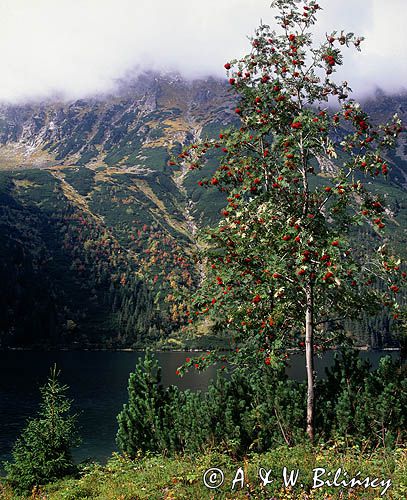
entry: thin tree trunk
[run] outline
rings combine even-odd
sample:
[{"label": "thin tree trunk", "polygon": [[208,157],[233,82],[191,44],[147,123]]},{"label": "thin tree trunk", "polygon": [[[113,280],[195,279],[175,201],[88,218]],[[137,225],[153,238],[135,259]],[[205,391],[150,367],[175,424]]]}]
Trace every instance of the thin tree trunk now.
[{"label": "thin tree trunk", "polygon": [[306,328],[305,337],[306,359],[307,385],[307,424],[306,431],[312,443],[314,440],[314,409],[315,405],[314,400],[314,372],[313,349],[313,331],[314,325],[313,314],[314,310],[313,297],[313,291],[312,284],[308,284],[306,290]]}]

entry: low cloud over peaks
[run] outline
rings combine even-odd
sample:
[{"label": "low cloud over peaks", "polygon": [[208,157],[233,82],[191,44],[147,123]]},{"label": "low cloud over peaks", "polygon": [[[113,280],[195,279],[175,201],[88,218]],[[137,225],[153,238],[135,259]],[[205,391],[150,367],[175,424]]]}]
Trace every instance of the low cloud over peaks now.
[{"label": "low cloud over peaks", "polygon": [[[68,98],[77,98],[109,91],[117,80],[132,70],[178,71],[186,77],[225,76],[223,65],[229,59],[241,56],[250,49],[247,35],[251,35],[261,19],[271,25],[274,19],[269,0],[239,0],[194,2],[183,0],[58,0],[1,0],[0,15],[3,21],[0,33],[0,59],[2,67],[0,83],[0,100],[13,102],[59,95]],[[401,90],[407,80],[406,47],[404,31],[407,21],[405,0],[345,0],[340,2],[321,0],[320,4],[323,8],[317,30],[320,37],[334,29],[352,31],[366,37],[362,52],[345,51],[345,65],[339,76],[347,79],[358,95],[368,94],[378,86],[388,92]]]}]

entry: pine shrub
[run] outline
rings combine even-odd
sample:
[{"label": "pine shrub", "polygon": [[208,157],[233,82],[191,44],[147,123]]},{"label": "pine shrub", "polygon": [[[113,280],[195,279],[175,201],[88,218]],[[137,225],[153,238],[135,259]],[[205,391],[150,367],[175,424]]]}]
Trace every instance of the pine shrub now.
[{"label": "pine shrub", "polygon": [[361,360],[357,351],[346,350],[336,354],[333,367],[327,370],[327,377],[319,382],[317,388],[320,405],[317,418],[317,425],[322,439],[340,439],[357,444],[368,443],[372,448],[379,445],[392,447],[403,442],[406,438],[407,420],[405,409],[407,408],[407,379],[405,375],[405,366],[393,361],[390,356],[382,357],[376,370],[372,370],[369,362]]},{"label": "pine shrub", "polygon": [[156,359],[147,352],[145,357],[138,360],[135,371],[130,374],[128,384],[128,403],[124,404],[122,409],[117,418],[119,426],[116,441],[120,450],[131,457],[135,457],[140,450],[154,452],[160,450],[160,438],[163,419],[163,410],[165,402],[166,393],[161,383],[161,369]]},{"label": "pine shrub", "polygon": [[[227,377],[221,371],[215,380],[210,383],[207,392],[181,390],[173,385],[165,389],[161,382],[161,372],[157,361],[152,354],[147,353],[145,359],[138,361],[135,372],[129,377],[129,401],[118,416],[119,428],[117,443],[121,451],[134,458],[139,452],[152,452],[170,455],[177,453],[199,454],[210,449],[225,451],[238,459],[251,451],[262,452],[284,445],[293,446],[307,441],[303,423],[306,410],[306,384],[288,379],[283,369],[275,370],[265,367],[254,370],[236,370]],[[369,363],[362,361],[357,352],[348,350],[336,355],[333,367],[327,371],[327,377],[317,383],[317,395],[319,403],[316,423],[319,440],[326,441],[333,439],[373,446],[381,445],[392,446],[399,444],[405,438],[406,418],[404,410],[407,402],[407,381],[400,367],[388,357],[382,359],[377,370],[371,371]]]}]

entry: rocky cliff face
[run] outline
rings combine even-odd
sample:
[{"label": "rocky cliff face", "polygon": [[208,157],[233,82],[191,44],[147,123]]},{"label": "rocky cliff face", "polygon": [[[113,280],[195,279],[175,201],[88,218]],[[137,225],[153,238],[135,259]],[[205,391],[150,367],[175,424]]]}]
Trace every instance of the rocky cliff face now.
[{"label": "rocky cliff face", "polygon": [[[45,102],[14,106],[0,106],[0,281],[7,284],[0,291],[0,309],[8,312],[0,317],[0,345],[29,345],[38,341],[63,345],[141,346],[165,338],[167,342],[182,323],[184,308],[175,298],[180,289],[193,287],[200,279],[200,270],[193,264],[192,251],[197,244],[196,232],[203,221],[216,220],[224,201],[219,191],[199,188],[198,180],[210,172],[211,165],[204,172],[184,170],[170,165],[170,155],[179,153],[183,145],[200,138],[217,136],[220,129],[234,122],[234,97],[223,82],[213,79],[188,82],[176,75],[160,75],[149,73],[134,80],[119,83],[115,93],[71,102]],[[387,158],[392,167],[391,184],[376,184],[388,198],[398,225],[391,236],[400,248],[407,247],[406,222],[407,148],[405,135],[396,151]],[[366,103],[367,109],[379,122],[398,111],[406,122],[407,95],[388,97],[382,95]],[[326,176],[337,167],[320,161],[321,172]],[[179,346],[176,336],[169,342]]]},{"label": "rocky cliff face", "polygon": [[203,81],[187,82],[176,76],[169,77],[147,74],[130,83],[119,85],[116,94],[67,103],[43,103],[15,106],[1,106],[0,111],[0,168],[15,168],[35,166],[43,168],[55,165],[99,165],[136,167],[143,165],[143,156],[149,157],[151,152],[161,148],[161,153],[168,152],[177,144],[184,144],[207,125],[215,123],[226,124],[231,121],[230,101],[224,84],[214,79]]},{"label": "rocky cliff face", "polygon": [[[404,126],[407,126],[407,92],[391,95],[385,95],[382,91],[377,91],[375,96],[368,99],[363,104],[373,119],[379,123],[383,123],[396,113],[402,120]],[[399,141],[397,149],[389,154],[389,160],[391,161],[393,169],[392,180],[405,189],[407,189],[407,139],[406,134],[403,134]]]},{"label": "rocky cliff face", "polygon": [[[0,105],[0,169],[43,168],[58,166],[86,165],[91,168],[102,166],[121,168],[164,168],[170,153],[178,150],[187,142],[213,132],[234,121],[233,104],[235,98],[224,82],[210,78],[206,80],[186,81],[176,74],[164,75],[149,73],[132,80],[119,82],[116,91],[112,94],[69,102],[46,102],[14,106]],[[383,121],[396,112],[407,122],[407,93],[389,96],[378,93],[363,104],[375,120]],[[403,187],[407,187],[407,141],[404,135],[395,153],[388,158],[393,164],[392,180]]]}]

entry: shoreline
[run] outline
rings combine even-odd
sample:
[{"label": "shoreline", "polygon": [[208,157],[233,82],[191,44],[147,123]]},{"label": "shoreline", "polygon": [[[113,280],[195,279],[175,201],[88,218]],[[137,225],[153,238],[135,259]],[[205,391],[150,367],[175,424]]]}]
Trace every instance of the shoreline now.
[{"label": "shoreline", "polygon": [[[10,347],[6,348],[0,348],[0,352],[14,352],[18,351],[22,352],[146,352],[147,348],[139,348],[135,349],[131,348],[120,348],[116,349],[100,348],[79,348],[81,349],[70,347],[51,347],[47,348],[41,347]],[[153,352],[160,353],[174,353],[197,352],[208,352],[212,350],[203,349],[186,348],[184,349],[149,349]],[[400,352],[402,348],[394,347],[372,348],[368,346],[356,346],[352,348],[359,351],[370,352],[379,351]],[[328,349],[324,352],[341,350],[339,346],[334,348]],[[289,349],[290,352],[302,354],[303,353],[293,349]],[[227,348],[223,351],[227,352]]]}]

